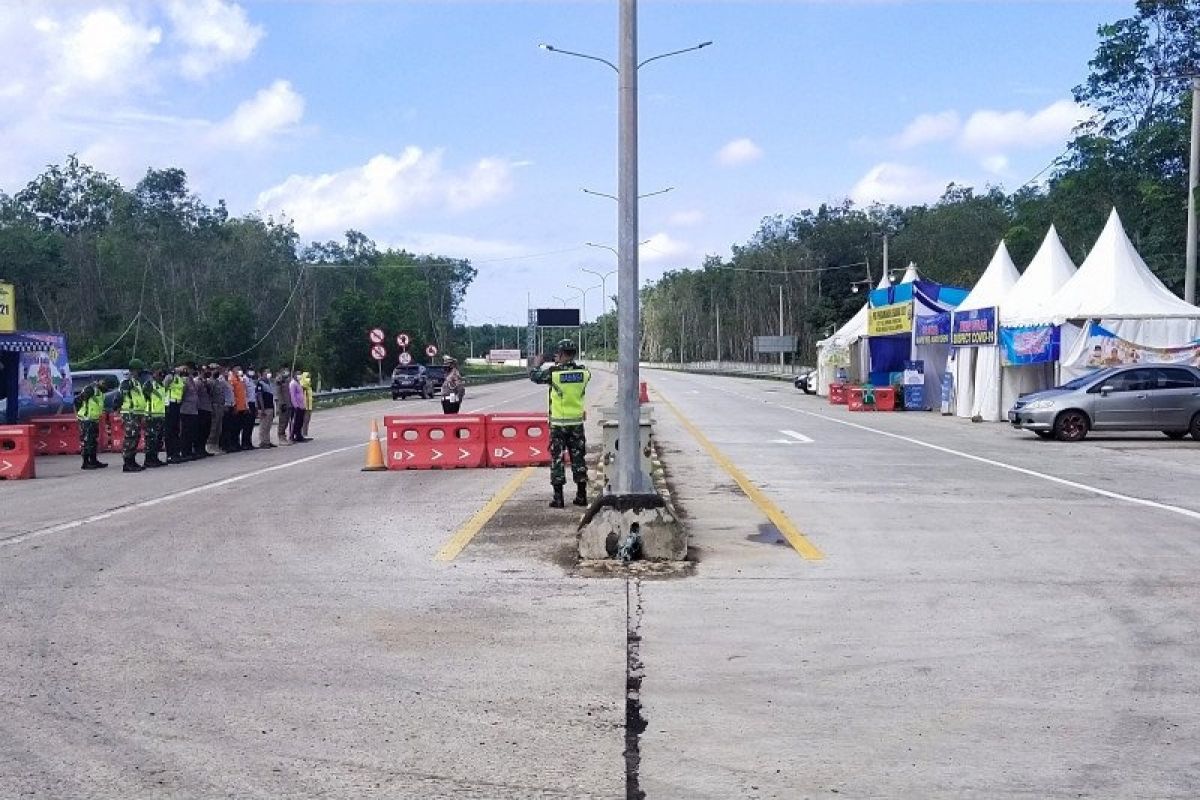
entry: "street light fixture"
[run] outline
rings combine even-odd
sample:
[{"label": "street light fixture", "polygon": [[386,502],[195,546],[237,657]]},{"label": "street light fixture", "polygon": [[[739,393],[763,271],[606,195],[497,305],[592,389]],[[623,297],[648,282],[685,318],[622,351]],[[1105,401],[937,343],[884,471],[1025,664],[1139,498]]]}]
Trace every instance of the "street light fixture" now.
[{"label": "street light fixture", "polygon": [[[580,190],[587,194],[611,199],[615,201],[619,201],[617,197],[613,195],[588,189],[582,186]],[[673,191],[675,187],[666,187],[666,188],[645,194],[639,195],[639,200],[642,199],[667,193]]]},{"label": "street light fixture", "polygon": [[587,323],[586,298],[587,292],[601,288],[600,284],[585,289],[577,286],[567,284],[568,288],[575,290],[581,298],[582,302],[580,332],[580,349],[581,353],[586,352],[585,328]]},{"label": "street light fixture", "polygon": [[606,285],[606,279],[618,271],[612,270],[605,273],[602,273],[585,268],[579,268],[584,272],[597,277],[601,282],[600,286],[601,290],[601,306],[602,304],[601,318],[603,333],[604,348],[607,357],[608,350],[607,323],[605,319],[607,294]]},{"label": "street light fixture", "polygon": [[653,493],[654,488],[640,466],[639,360],[640,348],[638,238],[638,73],[641,67],[654,61],[708,47],[713,42],[704,42],[692,47],[661,54],[639,62],[637,56],[637,0],[619,0],[619,66],[603,58],[559,49],[547,44],[542,45],[543,50],[600,62],[616,70],[618,78],[618,282],[620,298],[618,304],[618,428],[617,459],[612,491],[620,495]]}]

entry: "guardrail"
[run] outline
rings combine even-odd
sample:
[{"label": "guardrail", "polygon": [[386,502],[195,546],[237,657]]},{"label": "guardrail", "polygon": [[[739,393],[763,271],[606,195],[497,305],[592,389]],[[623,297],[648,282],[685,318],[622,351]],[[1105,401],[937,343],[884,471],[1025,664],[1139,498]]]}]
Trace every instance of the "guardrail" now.
[{"label": "guardrail", "polygon": [[785,365],[781,368],[779,364],[721,361],[681,362],[642,362],[641,366],[646,368],[725,375],[729,375],[791,381],[798,375],[811,370],[811,367],[791,365]]},{"label": "guardrail", "polygon": [[[377,394],[383,396],[389,395],[391,388],[391,381],[385,383],[352,388],[332,389],[315,392],[313,396],[314,402],[328,403],[350,398],[367,397]],[[489,374],[475,374],[463,376],[468,387],[519,379],[528,377],[528,372],[519,370],[508,372]]]}]

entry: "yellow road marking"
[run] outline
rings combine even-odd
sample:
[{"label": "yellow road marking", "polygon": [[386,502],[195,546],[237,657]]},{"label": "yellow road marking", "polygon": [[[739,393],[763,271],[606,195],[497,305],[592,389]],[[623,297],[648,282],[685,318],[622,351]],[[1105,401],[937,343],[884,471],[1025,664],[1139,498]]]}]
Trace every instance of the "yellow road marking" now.
[{"label": "yellow road marking", "polygon": [[655,393],[671,410],[685,428],[717,463],[731,476],[744,493],[774,525],[802,558],[812,561],[822,560],[824,555],[791,521],[783,511],[734,464],[689,420],[656,388]]},{"label": "yellow road marking", "polygon": [[453,535],[436,555],[436,560],[446,562],[450,561],[457,557],[461,552],[530,476],[534,471],[534,467],[525,467],[462,527]]}]

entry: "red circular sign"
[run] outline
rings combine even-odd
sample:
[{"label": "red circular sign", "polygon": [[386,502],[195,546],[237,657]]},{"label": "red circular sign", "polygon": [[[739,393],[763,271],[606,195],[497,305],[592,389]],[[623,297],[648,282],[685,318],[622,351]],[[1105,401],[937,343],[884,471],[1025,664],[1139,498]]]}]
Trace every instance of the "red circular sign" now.
[{"label": "red circular sign", "polygon": [[398,361],[400,365],[409,365],[412,361],[412,357],[410,353],[406,352],[399,353]]},{"label": "red circular sign", "polygon": [[381,361],[386,357],[386,350],[382,345],[376,344],[371,349],[371,356],[374,360]]},{"label": "red circular sign", "polygon": [[383,342],[385,337],[385,334],[383,330],[379,328],[374,328],[369,333],[369,339],[374,344],[379,344]]},{"label": "red circular sign", "polygon": [[396,337],[396,341],[399,347],[403,348],[407,348],[411,342],[409,335],[405,333],[401,333]]},{"label": "red circular sign", "polygon": [[438,349],[435,345],[431,344],[427,346],[425,351],[426,355],[431,358],[437,355]]}]

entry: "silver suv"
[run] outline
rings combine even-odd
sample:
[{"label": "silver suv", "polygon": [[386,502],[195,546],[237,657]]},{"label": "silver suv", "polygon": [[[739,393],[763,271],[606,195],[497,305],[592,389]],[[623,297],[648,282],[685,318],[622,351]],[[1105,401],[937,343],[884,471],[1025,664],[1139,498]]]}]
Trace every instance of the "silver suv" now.
[{"label": "silver suv", "polygon": [[1200,440],[1200,369],[1188,366],[1155,364],[1102,369],[1056,388],[1022,396],[1008,413],[1009,421],[1017,428],[1031,431],[1043,438],[1054,437],[1062,441],[1080,441],[1091,431],[1160,431],[1172,439],[1181,439],[1190,433],[1195,439]]}]

